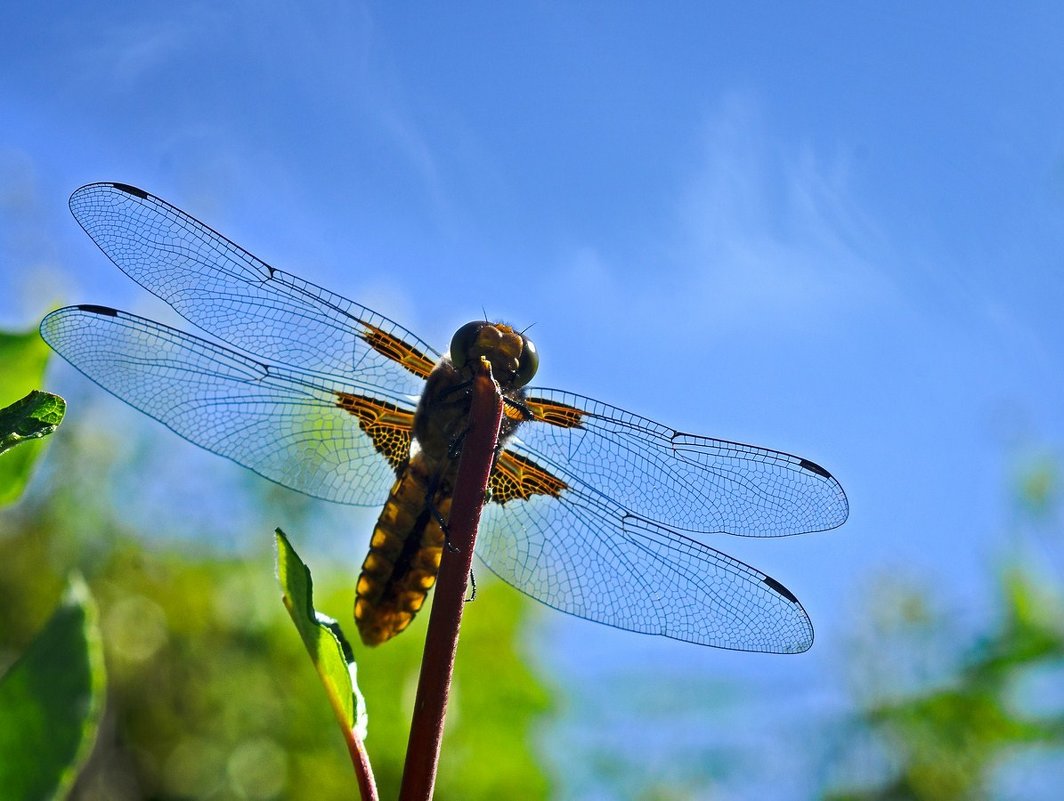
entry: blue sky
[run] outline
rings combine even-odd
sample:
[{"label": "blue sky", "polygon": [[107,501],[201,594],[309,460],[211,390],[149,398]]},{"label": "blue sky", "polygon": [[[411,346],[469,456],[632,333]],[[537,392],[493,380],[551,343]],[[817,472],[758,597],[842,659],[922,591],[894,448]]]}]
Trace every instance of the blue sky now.
[{"label": "blue sky", "polygon": [[579,648],[559,669],[583,670],[596,652],[663,665],[675,660],[806,685],[839,649],[871,575],[902,570],[931,578],[952,602],[977,618],[988,596],[987,564],[1002,551],[1014,465],[1035,452],[1059,454],[1064,433],[1064,12],[1055,2],[986,8],[969,4],[670,4],[463,4],[461,13],[420,6],[256,3],[162,5],[118,2],[62,9],[6,3],[0,14],[0,322],[28,326],[55,304],[93,301],[156,314],[159,308],[99,255],[65,210],[66,196],[86,181],[118,180],[139,185],[202,219],[267,261],[377,309],[444,347],[456,326],[486,313],[532,328],[541,356],[540,383],[588,394],[685,429],[795,451],[832,469],[851,495],[852,519],[841,531],[778,542],[712,542],[783,580],[807,605],[819,632],[812,655],[778,663],[653,641],[586,624],[549,623]]}]

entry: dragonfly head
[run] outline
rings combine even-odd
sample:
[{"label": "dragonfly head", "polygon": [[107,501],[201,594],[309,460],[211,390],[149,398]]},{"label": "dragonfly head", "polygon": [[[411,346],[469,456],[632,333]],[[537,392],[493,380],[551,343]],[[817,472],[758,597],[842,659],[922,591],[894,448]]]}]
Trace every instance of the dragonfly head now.
[{"label": "dragonfly head", "polygon": [[462,326],[453,336],[449,354],[454,368],[461,370],[481,357],[488,359],[492,368],[492,374],[504,390],[517,389],[526,385],[534,376],[538,368],[538,354],[532,341],[506,324],[475,321]]}]

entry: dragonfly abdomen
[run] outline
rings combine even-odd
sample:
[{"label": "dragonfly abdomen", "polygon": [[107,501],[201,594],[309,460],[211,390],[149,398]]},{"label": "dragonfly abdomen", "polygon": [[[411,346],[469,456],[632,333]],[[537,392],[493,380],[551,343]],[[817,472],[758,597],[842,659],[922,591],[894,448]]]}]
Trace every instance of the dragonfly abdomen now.
[{"label": "dragonfly abdomen", "polygon": [[[445,536],[430,504],[432,477],[435,471],[430,470],[423,456],[415,456],[394,484],[373,532],[369,552],[363,564],[357,587],[354,615],[363,642],[371,646],[383,643],[406,628],[422,606],[437,577]],[[437,486],[434,500],[436,513],[445,520],[449,514],[451,501],[449,483],[445,486]]]}]

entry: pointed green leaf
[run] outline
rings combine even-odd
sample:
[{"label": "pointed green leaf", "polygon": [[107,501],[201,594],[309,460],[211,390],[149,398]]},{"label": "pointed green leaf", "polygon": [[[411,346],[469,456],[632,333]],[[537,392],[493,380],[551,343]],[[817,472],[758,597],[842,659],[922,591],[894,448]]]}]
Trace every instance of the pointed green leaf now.
[{"label": "pointed green leaf", "polygon": [[[0,406],[6,406],[42,385],[44,369],[51,352],[40,337],[37,330],[18,334],[0,332]],[[0,505],[14,502],[20,497],[42,446],[41,441],[31,441],[0,458]],[[0,427],[0,440],[11,431]]]},{"label": "pointed green leaf", "polygon": [[330,703],[340,724],[353,731],[364,741],[367,733],[368,718],[363,697],[358,689],[353,651],[336,621],[315,611],[312,598],[313,586],[310,571],[295,552],[284,533],[278,528],[276,534],[278,554],[278,577],[283,593],[283,599],[325,688]]},{"label": "pointed green leaf", "polygon": [[0,454],[20,443],[46,436],[54,432],[65,414],[66,404],[62,397],[33,389],[27,396],[9,406],[0,410]]},{"label": "pointed green leaf", "polygon": [[95,605],[87,587],[79,577],[72,577],[66,594],[53,616],[21,657],[0,680],[0,798],[25,799],[62,798],[66,796],[91,750],[96,737],[103,705],[105,678],[102,647]]}]

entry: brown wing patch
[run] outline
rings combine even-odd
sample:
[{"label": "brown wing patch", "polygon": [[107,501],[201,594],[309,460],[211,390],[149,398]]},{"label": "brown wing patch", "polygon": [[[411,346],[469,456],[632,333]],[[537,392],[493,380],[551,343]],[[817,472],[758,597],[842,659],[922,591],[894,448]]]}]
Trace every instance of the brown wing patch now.
[{"label": "brown wing patch", "polygon": [[398,363],[411,372],[420,377],[427,378],[434,366],[434,362],[422,353],[399,338],[387,333],[381,329],[366,323],[362,323],[366,331],[359,335],[376,351]]},{"label": "brown wing patch", "polygon": [[566,483],[528,459],[505,449],[499,456],[490,480],[491,501],[502,504],[512,500],[528,500],[534,495],[545,495],[557,498],[568,487]]},{"label": "brown wing patch", "polygon": [[409,460],[414,414],[387,402],[347,393],[337,392],[337,406],[359,418],[359,427],[371,438],[377,451],[382,454],[393,468],[398,472]]},{"label": "brown wing patch", "polygon": [[582,427],[582,421],[585,411],[572,406],[539,398],[530,398],[523,401],[535,420],[564,428],[575,428]]}]

